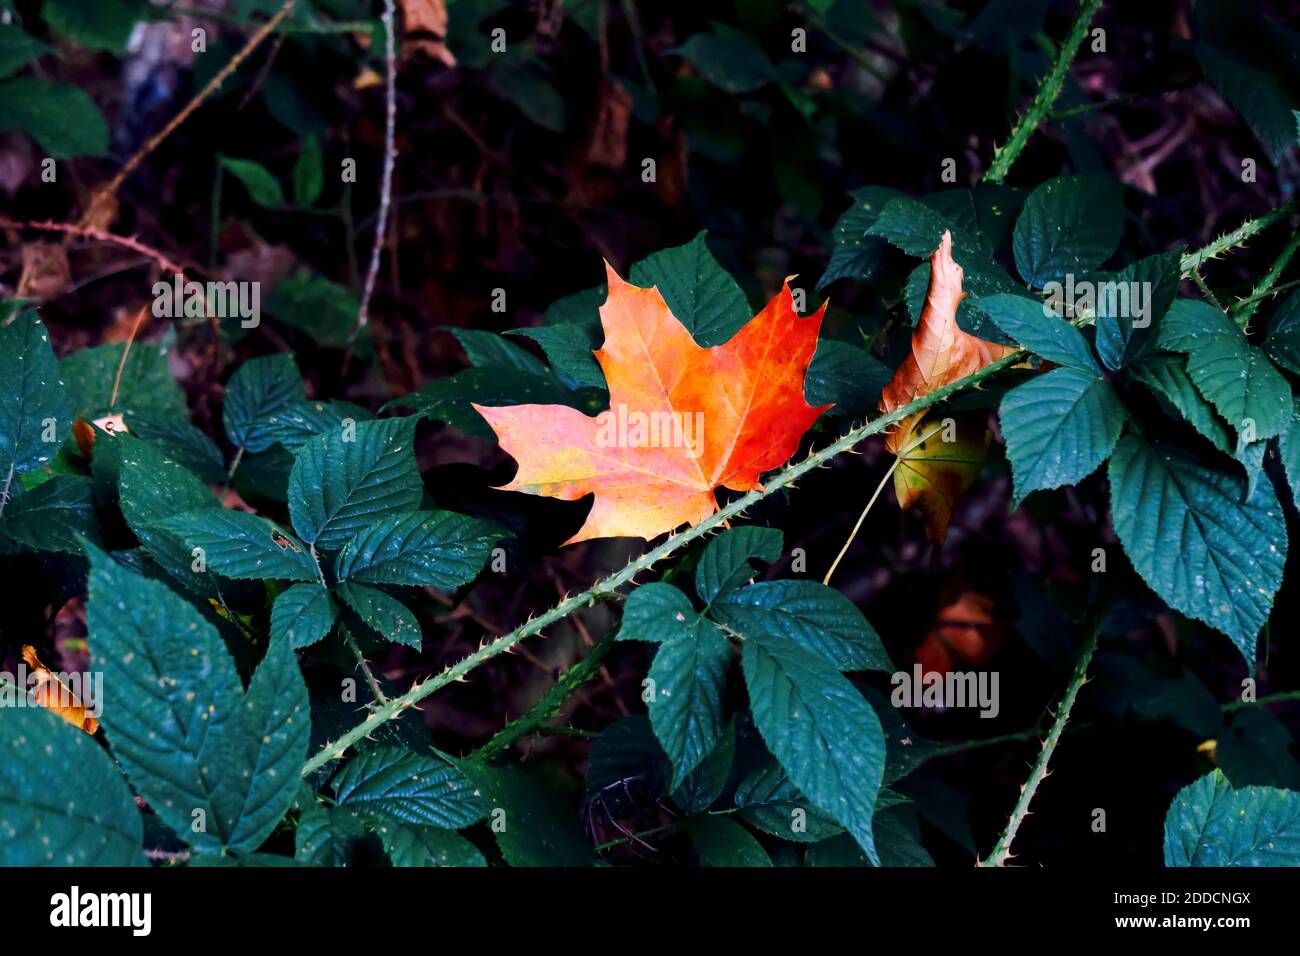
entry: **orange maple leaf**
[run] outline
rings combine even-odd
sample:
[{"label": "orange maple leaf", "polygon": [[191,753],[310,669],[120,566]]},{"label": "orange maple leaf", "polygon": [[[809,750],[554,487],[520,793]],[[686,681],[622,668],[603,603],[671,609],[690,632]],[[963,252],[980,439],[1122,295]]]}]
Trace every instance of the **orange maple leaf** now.
[{"label": "orange maple leaf", "polygon": [[[957,307],[968,294],[962,290],[963,270],[953,259],[951,234],[946,231],[930,259],[931,273],[924,306],[909,354],[882,393],[879,409],[886,413],[968,375],[1016,350],[1012,347],[991,343],[964,332],[956,322]],[[955,458],[941,452],[942,435],[913,435],[927,412],[920,412],[902,419],[887,434],[884,447],[902,459],[893,479],[900,507],[920,506],[925,514],[927,535],[933,541],[942,543],[956,501],[973,480],[970,467],[977,444],[968,436],[958,439],[963,451]]]},{"label": "orange maple leaf", "polygon": [[505,489],[571,500],[595,493],[594,505],[584,525],[566,544],[599,537],[653,537],[687,523],[695,525],[718,510],[714,490],[722,486],[741,492],[760,488],[759,475],[788,461],[811,423],[829,406],[811,407],[804,398],[804,379],[815,350],[824,307],[805,319],[796,314],[789,284],[727,343],[707,349],[698,345],[655,288],[643,289],[628,284],[607,264],[609,295],[599,312],[606,341],[595,353],[609,386],[610,409],[593,418],[567,406],[530,404],[496,408],[473,405],[495,431],[502,448],[519,462],[518,473]]}]

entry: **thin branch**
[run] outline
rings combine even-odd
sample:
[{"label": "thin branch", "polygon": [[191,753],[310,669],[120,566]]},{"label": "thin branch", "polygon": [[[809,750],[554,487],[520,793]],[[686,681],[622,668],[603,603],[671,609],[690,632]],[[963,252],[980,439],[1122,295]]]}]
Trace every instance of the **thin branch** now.
[{"label": "thin branch", "polygon": [[113,383],[109,404],[110,409],[116,407],[117,400],[122,376],[132,345],[136,339],[142,324],[150,308],[146,306],[140,309],[125,344],[122,355],[117,368]]},{"label": "thin branch", "polygon": [[392,180],[396,154],[395,139],[396,111],[396,61],[394,27],[395,11],[393,0],[386,0],[382,18],[385,29],[386,93],[386,104],[385,147],[378,217],[355,330],[352,337],[353,343],[368,322],[368,310],[376,280],[383,245],[386,240]]},{"label": "thin branch", "polygon": [[11,490],[16,471],[16,465],[11,463],[3,486],[0,490],[0,515],[2,515],[4,510],[11,498]]},{"label": "thin branch", "polygon": [[334,741],[326,743],[303,767],[303,775],[311,774],[330,761],[343,756],[355,744],[386,722],[452,682],[461,681],[476,667],[579,610],[611,598],[638,575],[697,539],[720,529],[760,501],[794,484],[797,479],[906,417],[933,406],[966,389],[975,386],[1026,357],[1025,351],[1014,352],[974,373],[938,389],[849,432],[821,450],[773,474],[762,489],[745,493],[700,523],[668,539],[583,592],[570,597],[512,631],[487,642],[475,651],[436,675],[414,685],[407,693],[393,699]]},{"label": "thin branch", "polygon": [[1100,611],[1095,616],[1082,650],[1055,717],[1013,810],[1006,827],[990,854],[976,864],[981,867],[1002,867],[1012,855],[1011,847],[1020,826],[1029,812],[1029,806],[1040,784],[1049,775],[1048,764],[1059,741],[1080,688],[1086,683],[1086,672],[1097,646],[1103,615]]},{"label": "thin branch", "polygon": [[82,238],[111,243],[138,253],[156,264],[165,273],[177,273],[184,274],[185,269],[164,253],[144,244],[132,237],[123,236],[92,226],[44,221],[17,221],[0,215],[0,228],[25,229],[66,234]]},{"label": "thin branch", "polygon": [[230,60],[163,128],[145,141],[107,185],[96,191],[80,223],[84,227],[99,220],[102,211],[111,208],[115,201],[116,194],[125,181],[146,158],[199,108],[279,26],[289,15],[298,0],[286,0],[283,6],[259,29],[251,36],[245,44]]},{"label": "thin branch", "polygon": [[1101,5],[1102,0],[1081,0],[1079,13],[1048,74],[1040,84],[1030,107],[1017,121],[1005,146],[996,149],[993,160],[983,179],[992,183],[1001,183],[1037,128],[1046,118],[1062,90],[1070,66],[1087,34],[1091,22]]}]

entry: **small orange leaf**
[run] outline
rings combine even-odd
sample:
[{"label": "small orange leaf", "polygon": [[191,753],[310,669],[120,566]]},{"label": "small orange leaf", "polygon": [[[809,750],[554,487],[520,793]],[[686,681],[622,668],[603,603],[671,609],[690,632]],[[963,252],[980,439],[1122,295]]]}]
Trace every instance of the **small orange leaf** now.
[{"label": "small orange leaf", "polygon": [[122,414],[118,413],[95,419],[90,424],[81,418],[75,419],[72,425],[72,432],[83,457],[87,459],[91,458],[96,437],[97,430],[110,434],[124,433],[129,431]]},{"label": "small orange leaf", "polygon": [[[951,234],[946,230],[936,251],[930,256],[931,274],[925,303],[909,354],[882,393],[879,408],[885,414],[964,377],[1016,350],[1012,347],[990,343],[964,332],[957,324],[956,313],[961,300],[969,294],[962,290],[963,269],[953,260]],[[945,464],[937,454],[927,455],[926,480],[917,482],[905,464],[896,471],[895,486],[902,509],[917,505],[927,514],[927,536],[933,541],[942,543],[955,500],[950,493],[960,486],[959,498],[975,475],[967,477],[973,444],[967,441],[967,452],[957,454],[957,461]],[[922,436],[915,433],[924,411],[901,420],[887,434],[884,447],[897,456]],[[955,475],[944,475],[950,464]]]},{"label": "small orange leaf", "polygon": [[83,702],[68,686],[45,667],[32,646],[24,645],[21,649],[22,658],[30,669],[30,674],[35,686],[32,691],[32,699],[41,706],[52,711],[68,723],[93,735],[98,729],[98,722]]},{"label": "small orange leaf", "polygon": [[634,288],[607,266],[609,295],[600,312],[606,341],[595,353],[610,391],[610,409],[593,418],[565,405],[523,405],[497,408],[474,406],[497,434],[501,447],[519,462],[518,473],[505,489],[571,500],[595,493],[595,501],[586,522],[569,543],[600,537],[653,537],[687,523],[695,525],[718,510],[714,490],[721,485],[739,492],[759,488],[759,475],[788,461],[811,423],[829,406],[811,407],[804,399],[804,379],[815,350],[824,308],[804,319],[797,315],[788,283],[767,307],[723,345],[702,348],[670,310],[657,289]]},{"label": "small orange leaf", "polygon": [[992,598],[977,591],[962,588],[955,596],[941,604],[931,629],[914,656],[924,672],[946,673],[952,670],[956,660],[974,667],[982,667],[987,665],[1000,645],[1005,627],[996,619],[996,605]]}]

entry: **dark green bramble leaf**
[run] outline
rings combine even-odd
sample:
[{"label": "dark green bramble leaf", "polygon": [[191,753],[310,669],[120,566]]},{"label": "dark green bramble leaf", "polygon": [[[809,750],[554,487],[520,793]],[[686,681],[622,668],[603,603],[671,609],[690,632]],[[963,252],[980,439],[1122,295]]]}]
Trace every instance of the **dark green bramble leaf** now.
[{"label": "dark green bramble leaf", "polygon": [[713,617],[747,640],[756,636],[780,638],[803,651],[816,656],[838,670],[867,670],[891,672],[895,669],[877,634],[854,604],[837,590],[816,582],[793,580],[761,582],[724,593],[713,601],[710,612]]},{"label": "dark green bramble leaf", "polygon": [[668,794],[668,779],[672,772],[669,759],[658,740],[647,715],[635,714],[615,721],[607,726],[593,744],[588,756],[585,786],[588,796],[602,795],[608,807],[616,808],[634,785],[641,796],[656,800]]},{"label": "dark green bramble leaf", "polygon": [[416,417],[358,422],[351,437],[341,430],[328,432],[306,442],[298,449],[289,481],[289,509],[294,527],[303,540],[324,551],[338,551],[361,530],[379,519],[416,510],[424,492],[413,449]]},{"label": "dark green bramble leaf", "polygon": [[297,583],[277,596],[272,608],[270,626],[271,641],[285,640],[295,649],[305,648],[325,638],[332,628],[338,612],[327,588],[323,584],[313,583]]},{"label": "dark green bramble leaf", "polygon": [[264,451],[276,441],[274,434],[267,426],[267,418],[305,402],[305,392],[302,379],[291,355],[279,354],[248,360],[237,370],[228,383],[223,406],[223,422],[227,437],[234,446],[252,453]]},{"label": "dark green bramble leaf", "polygon": [[793,784],[815,807],[848,830],[873,862],[879,862],[872,833],[872,815],[885,764],[885,742],[878,718],[854,686],[821,657],[779,634],[756,631],[744,640],[742,662],[755,724],[768,748],[785,769]]},{"label": "dark green bramble leaf", "polygon": [[0,24],[0,78],[4,78],[12,75],[51,49],[23,31],[20,27],[10,24]]},{"label": "dark green bramble leaf", "polygon": [[732,656],[731,643],[718,629],[706,623],[701,623],[680,636],[659,644],[648,674],[650,682],[647,706],[653,730],[674,768],[669,788],[676,789],[713,751],[723,733],[722,693]]},{"label": "dark green bramble leaf", "polygon": [[1232,714],[1228,727],[1224,728],[1221,712],[1218,727],[1214,730],[1216,765],[1238,786],[1253,785],[1300,789],[1300,764],[1291,753],[1292,735],[1287,725],[1264,706],[1239,710]]},{"label": "dark green bramble leaf", "polygon": [[572,389],[590,388],[605,389],[606,385],[604,374],[594,356],[591,329],[573,323],[558,324],[513,330],[508,333],[532,339],[541,347],[555,373],[560,377],[565,385]]},{"label": "dark green bramble leaf", "polygon": [[[42,707],[14,706],[12,697],[0,711],[0,867],[69,866],[144,866],[142,818],[123,775],[93,738]],[[0,683],[0,699],[27,690]]]},{"label": "dark green bramble leaf", "polygon": [[542,318],[544,325],[549,326],[568,324],[576,325],[586,331],[593,341],[599,341],[602,334],[602,329],[599,316],[599,310],[608,297],[608,287],[604,282],[597,286],[579,291],[562,297],[554,301],[545,311]]},{"label": "dark green bramble leaf", "polygon": [[309,134],[303,141],[293,172],[293,190],[296,204],[301,207],[310,207],[315,204],[321,193],[323,186],[323,160],[319,142],[315,134]]},{"label": "dark green bramble leaf", "polygon": [[158,527],[181,538],[192,552],[198,549],[207,567],[224,577],[254,580],[271,579],[295,581],[316,581],[320,572],[305,546],[271,522],[257,515],[221,508],[205,507],[198,510],[181,513],[158,523]]},{"label": "dark green bramble leaf", "polygon": [[0,485],[9,486],[12,473],[21,474],[48,464],[70,433],[72,413],[60,376],[60,368],[52,349],[44,326],[32,310],[21,310],[9,325],[0,326],[0,381],[5,385],[0,391]]},{"label": "dark green bramble leaf", "polygon": [[287,643],[272,643],[245,690],[220,635],[194,608],[164,586],[127,571],[96,548],[91,553],[87,618],[94,665],[104,673],[103,725],[117,757],[135,787],[169,828],[200,853],[253,852],[272,832],[295,797],[310,734],[308,697],[294,654]]},{"label": "dark green bramble leaf", "polygon": [[545,376],[551,372],[544,363],[529,352],[502,336],[492,332],[481,330],[444,327],[444,330],[452,333],[464,350],[469,361],[475,367],[490,367],[507,369],[532,375]]},{"label": "dark green bramble leaf", "polygon": [[336,596],[359,617],[362,624],[381,640],[394,642],[419,649],[422,642],[422,632],[418,621],[413,613],[405,604],[381,590],[349,582],[340,582],[335,589]]},{"label": "dark green bramble leaf", "polygon": [[695,583],[697,594],[707,604],[711,604],[719,595],[747,583],[755,574],[750,561],[758,560],[768,564],[774,563],[780,558],[784,535],[779,529],[745,526],[727,531],[712,540],[705,549],[696,568]]},{"label": "dark green bramble leaf", "polygon": [[282,503],[287,501],[288,483],[294,461],[293,455],[282,447],[276,446],[266,452],[245,456],[235,474],[236,489],[246,499],[264,498],[274,502]]},{"label": "dark green bramble leaf", "polygon": [[886,187],[870,186],[850,192],[852,203],[836,222],[832,233],[833,245],[830,259],[817,287],[818,291],[843,277],[860,280],[872,278],[884,255],[887,244],[885,240],[867,235],[886,204],[900,195],[897,191]]},{"label": "dark green bramble leaf", "polygon": [[863,417],[875,409],[885,386],[892,376],[892,371],[862,348],[835,340],[823,339],[819,342],[805,379],[805,398],[810,405],[819,406],[831,404],[835,406],[827,413],[855,418]]},{"label": "dark green bramble leaf", "polygon": [[1159,343],[1162,350],[1187,353],[1187,374],[1204,397],[1211,402],[1242,439],[1253,432],[1253,440],[1264,439],[1280,434],[1289,418],[1291,390],[1285,378],[1269,361],[1260,349],[1250,344],[1240,330],[1223,312],[1199,300],[1179,299],[1170,309],[1161,329]]},{"label": "dark green bramble leaf", "polygon": [[124,343],[111,343],[88,348],[66,356],[59,362],[59,374],[67,384],[74,414],[88,418],[109,408],[120,366],[121,372],[114,408],[134,412],[149,412],[189,419],[183,392],[168,369],[167,345],[137,342],[132,345],[124,366],[122,362]]},{"label": "dark green bramble leaf", "polygon": [[1168,401],[1179,414],[1199,433],[1207,439],[1221,452],[1231,454],[1233,447],[1233,433],[1197,389],[1186,371],[1186,359],[1181,355],[1153,354],[1129,368],[1135,378]]},{"label": "dark green bramble leaf", "polygon": [[771,859],[756,838],[741,825],[726,817],[707,815],[688,820],[685,830],[692,841],[700,867],[772,867]]},{"label": "dark green bramble leaf", "polygon": [[494,407],[522,404],[566,404],[593,416],[608,405],[608,394],[603,391],[572,392],[557,377],[549,371],[543,376],[497,368],[468,368],[448,378],[432,380],[416,391],[390,404],[414,409],[425,417],[449,424],[468,436],[495,439],[495,434],[470,404]]},{"label": "dark green bramble leaf", "polygon": [[1300,374],[1300,291],[1292,293],[1273,314],[1268,327],[1268,334],[1262,346],[1266,354],[1277,364],[1295,374]]},{"label": "dark green bramble leaf", "polygon": [[735,726],[733,722],[728,724],[725,731],[712,751],[672,792],[672,800],[687,813],[704,813],[722,794],[728,781],[735,757],[736,743]]},{"label": "dark green bramble leaf", "polygon": [[492,810],[492,829],[503,857],[510,866],[584,866],[594,864],[595,858],[590,843],[581,829],[575,805],[560,806],[567,794],[557,792],[533,774],[518,768],[495,768],[463,760],[459,766],[481,789]]},{"label": "dark green bramble leaf", "polygon": [[1013,252],[1017,268],[1022,278],[1032,287],[1041,288],[1051,281],[1064,279],[1067,274],[1081,275],[1097,268],[1116,251],[1124,223],[1123,186],[1106,176],[1069,174],[1045,182],[1030,193],[1013,230]]},{"label": "dark green bramble leaf", "polygon": [[205,482],[216,483],[224,480],[226,472],[221,451],[209,437],[182,417],[176,415],[145,412],[127,412],[124,418],[129,433],[160,447],[168,457],[194,473]]},{"label": "dark green bramble leaf", "polygon": [[490,71],[494,87],[501,98],[512,104],[528,119],[542,128],[555,132],[565,131],[567,112],[564,98],[550,81],[549,73],[540,60],[513,61],[495,57],[498,61],[491,66]]},{"label": "dark green bramble leaf", "polygon": [[939,245],[945,230],[952,233],[954,257],[964,269],[970,269],[970,263],[977,260],[981,262],[987,259],[977,234],[960,228],[926,202],[908,196],[900,196],[887,202],[866,234],[882,238],[909,256],[928,258]]},{"label": "dark green bramble leaf", "polygon": [[[933,859],[920,843],[915,814],[905,807],[879,808],[875,816],[874,833],[882,867],[930,867],[935,865]],[[809,848],[805,865],[845,867],[870,865],[867,858],[849,836],[845,834],[819,843]]]},{"label": "dark green bramble leaf", "polygon": [[20,77],[0,81],[0,130],[20,129],[27,133],[48,156],[55,159],[66,159],[82,156],[104,156],[108,151],[108,126],[102,112],[87,94],[75,86],[55,83],[31,77]]},{"label": "dark green bramble leaf", "polygon": [[775,68],[764,50],[752,36],[727,24],[712,22],[711,33],[696,33],[689,37],[684,44],[668,52],[680,54],[712,83],[727,93],[738,94],[753,92],[770,82],[775,77]]},{"label": "dark green bramble leaf", "polygon": [[[196,571],[192,551],[180,535],[164,526],[166,520],[182,513],[203,509],[219,513],[220,505],[207,487],[196,476],[165,456],[162,450],[152,444],[122,435],[113,441],[112,448],[118,453],[117,478],[121,511],[128,525],[150,557],[182,584],[203,594],[214,594],[214,585],[204,572]],[[96,443],[96,468],[101,465],[101,446],[106,444],[102,436]]]},{"label": "dark green bramble leaf", "polygon": [[1295,401],[1292,407],[1292,415],[1288,426],[1279,437],[1279,453],[1287,480],[1292,492],[1293,502],[1300,503],[1300,401]]},{"label": "dark green bramble leaf", "polygon": [[1284,152],[1296,144],[1293,113],[1297,101],[1282,86],[1277,75],[1228,57],[1205,41],[1193,44],[1196,57],[1206,78],[1247,123],[1268,151],[1274,163],[1279,162]]},{"label": "dark green bramble leaf", "polygon": [[278,209],[285,205],[285,198],[279,182],[263,165],[254,161],[223,156],[219,160],[225,170],[239,180],[255,203],[265,208]]},{"label": "dark green bramble leaf", "polygon": [[[1110,276],[1097,276],[1096,329],[1096,342],[1098,353],[1108,368],[1114,370],[1136,361],[1155,348],[1162,319],[1176,299],[1181,277],[1181,248],[1139,260]],[[1145,314],[1139,315],[1139,296],[1146,294]]]},{"label": "dark green bramble leaf", "polygon": [[1258,441],[1250,444],[1240,444],[1232,456],[1242,467],[1246,476],[1245,500],[1249,500],[1254,494],[1257,483],[1263,472],[1263,465],[1268,445],[1263,441]]},{"label": "dark green bramble leaf", "polygon": [[93,484],[90,478],[71,475],[58,475],[43,483],[10,503],[5,510],[0,532],[16,542],[34,550],[55,551],[77,554],[83,552],[77,536],[82,536],[95,544],[102,544],[102,534],[96,513]]},{"label": "dark green bramble leaf", "polygon": [[[352,340],[360,303],[355,293],[350,289],[304,270],[300,270],[279,282],[268,295],[265,308],[277,320],[300,330],[321,345],[333,348],[346,348]],[[360,337],[357,341],[358,348],[365,342]]]},{"label": "dark green bramble leaf", "polygon": [[1013,509],[1033,491],[1075,485],[1092,473],[1112,454],[1126,419],[1125,408],[1098,370],[1090,371],[1061,367],[1038,376],[1008,392],[1001,401],[999,419],[1013,473]]},{"label": "dark green bramble leaf", "polygon": [[732,276],[718,263],[706,245],[706,232],[700,232],[690,243],[662,250],[633,265],[628,280],[635,286],[658,289],[673,314],[690,333],[698,344],[705,347],[720,345],[731,339],[753,316],[748,301]]},{"label": "dark green bramble leaf", "polygon": [[1043,304],[1024,296],[1004,293],[979,299],[977,305],[1003,333],[1022,347],[1046,360],[1061,365],[1100,375],[1101,371],[1083,335],[1068,321],[1057,315],[1050,314]]},{"label": "dark green bramble leaf", "polygon": [[273,442],[290,451],[295,451],[311,438],[349,423],[373,420],[375,416],[367,410],[350,402],[336,400],[331,402],[304,401],[272,413],[261,422],[259,429]]},{"label": "dark green bramble leaf", "polygon": [[1205,685],[1192,673],[1186,672],[1176,677],[1164,676],[1130,655],[1102,651],[1096,657],[1095,677],[1097,682],[1094,697],[1118,717],[1130,712],[1146,720],[1171,719],[1197,736],[1212,738],[1219,737],[1224,728],[1224,718],[1217,701]]},{"label": "dark green bramble leaf", "polygon": [[1253,667],[1257,635],[1268,618],[1275,593],[1280,587],[1288,539],[1281,510],[1269,482],[1260,482],[1248,501],[1242,480],[1206,467],[1179,451],[1151,445],[1132,434],[1121,439],[1110,462],[1111,504],[1115,529],[1133,565],[1155,592],[1171,607],[1204,622],[1230,637]]},{"label": "dark green bramble leaf", "polygon": [[384,519],[364,529],[346,544],[336,560],[336,574],[339,579],[378,584],[429,586],[451,593],[476,578],[498,541],[509,534],[498,525],[468,516],[442,511],[420,511]]},{"label": "dark green bramble leaf", "polygon": [[486,867],[487,863],[481,852],[467,839],[451,831],[425,826],[403,825],[385,821],[377,825],[375,829],[392,864],[397,867]]},{"label": "dark green bramble leaf", "polygon": [[475,784],[456,767],[444,761],[395,747],[375,747],[359,754],[335,774],[331,782],[339,806],[363,818],[398,824],[411,824],[451,830],[472,825],[485,817],[489,808]]},{"label": "dark green bramble leaf", "polygon": [[366,831],[361,821],[348,810],[314,805],[303,811],[295,831],[295,858],[300,864],[323,867],[342,867],[350,863],[357,844],[366,840]]},{"label": "dark green bramble leaf", "polygon": [[47,23],[55,32],[72,40],[82,47],[116,53],[122,51],[137,21],[149,15],[149,5],[141,0],[97,0],[93,3],[85,3],[80,0],[45,0],[43,15]]},{"label": "dark green bramble leaf", "polygon": [[688,596],[674,586],[663,582],[656,582],[635,588],[624,605],[622,621],[618,635],[618,640],[635,640],[662,643],[693,637],[696,631],[708,625],[695,609]]},{"label": "dark green bramble leaf", "polygon": [[1300,866],[1300,792],[1264,787],[1247,787],[1234,789],[1222,771],[1215,770],[1182,789],[1171,804],[1165,820],[1164,856],[1165,866]]},{"label": "dark green bramble leaf", "polygon": [[817,842],[843,832],[843,828],[817,811],[790,781],[785,771],[777,761],[770,761],[740,782],[735,791],[735,804],[740,807],[739,816],[766,833],[795,842]]}]

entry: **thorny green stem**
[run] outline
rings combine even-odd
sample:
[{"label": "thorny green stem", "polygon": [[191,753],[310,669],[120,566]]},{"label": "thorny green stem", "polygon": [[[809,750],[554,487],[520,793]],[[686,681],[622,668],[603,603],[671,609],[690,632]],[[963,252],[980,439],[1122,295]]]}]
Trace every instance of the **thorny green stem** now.
[{"label": "thorny green stem", "polygon": [[1217,309],[1224,311],[1223,307],[1217,297],[1201,275],[1198,270],[1192,270],[1188,276],[1210,303]]},{"label": "thorny green stem", "polygon": [[994,158],[984,177],[987,182],[1002,183],[1035,130],[1047,117],[1062,90],[1070,66],[1087,34],[1091,22],[1101,5],[1102,0],[1081,0],[1078,16],[1059,52],[1048,75],[1041,83],[1029,108],[1017,121],[1005,146],[995,150]]},{"label": "thorny green stem", "polygon": [[976,864],[981,867],[1003,867],[1011,856],[1011,847],[1020,826],[1029,812],[1029,807],[1039,785],[1049,775],[1048,764],[1062,733],[1080,689],[1086,681],[1086,672],[1097,646],[1102,624],[1103,615],[1098,611],[1091,625],[1073,673],[1050,728],[1009,819],[1008,824],[989,855]]},{"label": "thorny green stem", "polygon": [[353,634],[346,624],[340,623],[340,630],[346,644],[353,654],[368,683],[372,694],[379,705],[388,704],[388,699],[383,693],[381,688],[368,663],[365,659],[361,649]]},{"label": "thorny green stem", "polygon": [[[613,639],[607,638],[593,645],[586,655],[569,668],[536,704],[518,718],[508,724],[472,755],[474,759],[485,761],[506,749],[518,740],[532,733],[539,733],[548,729],[546,722],[558,714],[564,703],[576,689],[596,675],[605,656],[613,646]],[[552,728],[558,730],[568,730],[571,728]]]},{"label": "thorny green stem", "polygon": [[1300,209],[1300,201],[1291,200],[1260,216],[1244,223],[1235,230],[1222,236],[1196,251],[1184,256],[1181,261],[1181,273],[1185,277],[1200,269],[1205,262],[1218,257],[1227,251],[1242,245],[1249,239],[1266,229],[1273,224],[1286,218]]},{"label": "thorny green stem", "polygon": [[747,492],[694,527],[674,535],[584,591],[571,596],[512,631],[482,644],[479,649],[436,675],[414,684],[410,690],[373,711],[366,719],[334,741],[326,743],[305,765],[302,772],[305,777],[340,756],[381,725],[448,684],[463,680],[471,670],[575,612],[612,597],[639,574],[698,539],[721,528],[760,501],[792,485],[797,479],[906,417],[942,402],[956,393],[971,388],[1025,358],[1025,351],[1016,351],[963,378],[849,431],[826,447],[773,474],[763,489]]},{"label": "thorny green stem", "polygon": [[1262,299],[1279,292],[1288,286],[1275,287],[1278,280],[1300,245],[1300,231],[1296,231],[1292,235],[1278,255],[1268,272],[1255,287],[1249,297],[1240,301],[1233,306],[1230,313],[1243,332],[1247,331],[1249,323]]}]

